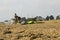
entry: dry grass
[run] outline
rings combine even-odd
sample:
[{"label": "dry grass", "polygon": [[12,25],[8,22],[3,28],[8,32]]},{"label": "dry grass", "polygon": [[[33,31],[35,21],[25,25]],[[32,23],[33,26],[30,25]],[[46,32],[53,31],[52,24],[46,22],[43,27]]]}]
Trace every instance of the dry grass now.
[{"label": "dry grass", "polygon": [[60,40],[60,20],[54,20],[50,21],[44,21],[43,23],[35,24],[29,24],[25,25],[17,24],[7,25],[7,26],[2,23],[0,23],[0,40]]}]

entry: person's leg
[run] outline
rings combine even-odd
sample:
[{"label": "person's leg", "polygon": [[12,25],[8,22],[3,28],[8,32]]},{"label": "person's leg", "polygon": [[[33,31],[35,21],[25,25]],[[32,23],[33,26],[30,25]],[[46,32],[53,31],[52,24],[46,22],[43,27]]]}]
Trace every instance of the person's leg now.
[{"label": "person's leg", "polygon": [[19,22],[17,21],[19,20],[15,19],[15,23]]}]

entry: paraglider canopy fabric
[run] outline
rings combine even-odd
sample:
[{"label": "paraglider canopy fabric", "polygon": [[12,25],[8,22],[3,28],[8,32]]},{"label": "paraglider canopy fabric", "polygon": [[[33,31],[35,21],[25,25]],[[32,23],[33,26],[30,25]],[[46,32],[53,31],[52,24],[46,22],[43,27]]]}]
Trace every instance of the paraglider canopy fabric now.
[{"label": "paraglider canopy fabric", "polygon": [[32,24],[34,22],[32,21],[28,21],[27,24]]},{"label": "paraglider canopy fabric", "polygon": [[21,23],[22,25],[26,24],[26,21],[22,21]]}]

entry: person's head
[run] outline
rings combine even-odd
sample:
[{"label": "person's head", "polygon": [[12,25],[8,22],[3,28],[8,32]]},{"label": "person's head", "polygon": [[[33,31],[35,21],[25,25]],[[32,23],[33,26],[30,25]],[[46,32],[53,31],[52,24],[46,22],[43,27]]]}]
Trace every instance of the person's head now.
[{"label": "person's head", "polygon": [[16,16],[17,16],[16,12],[15,15]]}]

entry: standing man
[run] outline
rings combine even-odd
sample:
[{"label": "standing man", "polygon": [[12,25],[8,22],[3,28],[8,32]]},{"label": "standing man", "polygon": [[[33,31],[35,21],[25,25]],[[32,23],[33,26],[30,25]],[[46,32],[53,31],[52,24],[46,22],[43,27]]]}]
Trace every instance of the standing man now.
[{"label": "standing man", "polygon": [[14,18],[15,16],[15,23],[19,22],[18,21],[18,17],[16,13],[15,14]]}]

